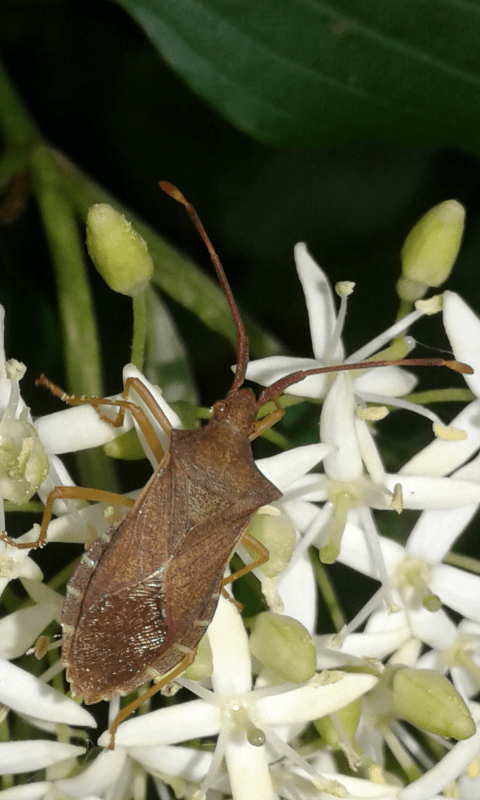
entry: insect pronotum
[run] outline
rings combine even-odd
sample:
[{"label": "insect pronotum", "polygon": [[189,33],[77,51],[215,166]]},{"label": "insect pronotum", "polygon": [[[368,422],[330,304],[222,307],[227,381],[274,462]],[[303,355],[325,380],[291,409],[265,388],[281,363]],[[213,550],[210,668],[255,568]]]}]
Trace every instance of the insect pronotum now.
[{"label": "insect pronotum", "polygon": [[[112,744],[119,723],[145,700],[181,674],[194,660],[197,645],[214,615],[218,599],[226,584],[265,562],[269,552],[245,530],[258,509],[282,496],[279,490],[256,468],[249,442],[280,419],[283,413],[277,398],[286,388],[312,374],[384,366],[388,364],[448,366],[459,371],[469,371],[464,365],[439,359],[410,359],[393,362],[367,362],[298,371],[279,380],[262,391],[258,400],[251,388],[243,388],[249,353],[247,336],[222,265],[193,207],[173,185],[162,181],[162,190],[184,205],[208,249],[221,286],[228,301],[237,330],[237,362],[233,383],[225,398],[214,403],[210,420],[197,431],[174,430],[146,386],[138,378],[127,378],[122,395],[117,400],[68,396],[43,376],[38,381],[70,405],[89,403],[108,424],[121,426],[126,410],[133,415],[159,463],[137,500],[101,490],[60,486],[48,495],[38,540],[16,546],[34,548],[44,545],[55,499],[75,498],[131,506],[121,521],[99,536],[80,561],[68,583],[62,614],[62,659],[73,695],[82,696],[87,705],[129,693],[150,680],[155,683],[121,711],[110,728]],[[241,539],[256,556],[256,560],[224,579],[225,568]],[[146,412],[128,398],[133,390],[169,437],[169,447],[164,453]],[[277,409],[258,422],[258,410],[271,399]],[[105,416],[101,409],[108,405],[119,409],[114,419]],[[2,539],[14,544],[4,533]]]}]

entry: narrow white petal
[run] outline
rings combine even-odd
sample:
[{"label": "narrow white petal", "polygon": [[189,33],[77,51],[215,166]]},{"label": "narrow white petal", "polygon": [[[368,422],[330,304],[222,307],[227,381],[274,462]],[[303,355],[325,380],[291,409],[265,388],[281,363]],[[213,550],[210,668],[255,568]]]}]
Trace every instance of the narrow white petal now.
[{"label": "narrow white petal", "polygon": [[361,455],[367,471],[373,482],[381,486],[384,482],[385,473],[381,457],[373,436],[370,429],[365,420],[355,418],[354,423]]},{"label": "narrow white petal", "polygon": [[112,441],[132,427],[133,423],[130,415],[125,415],[124,425],[116,428],[101,420],[91,404],[72,407],[38,418],[34,423],[47,454],[60,454],[77,451],[102,445]]},{"label": "narrow white petal", "polygon": [[361,396],[364,393],[368,393],[393,397],[402,396],[412,391],[418,381],[417,377],[403,368],[391,366],[386,367],[374,368],[369,370],[354,380],[354,391]]},{"label": "narrow white petal", "polygon": [[159,772],[171,776],[180,777],[186,780],[198,783],[205,777],[212,760],[213,753],[180,746],[149,746],[145,747],[131,747],[128,751],[129,755],[155,774]]},{"label": "narrow white petal", "polygon": [[402,487],[404,508],[421,510],[428,509],[448,509],[480,502],[480,484],[448,478],[425,476],[395,475],[386,475],[386,485],[392,492],[396,484],[400,483]]},{"label": "narrow white petal", "polygon": [[480,622],[480,576],[465,571],[446,564],[439,564],[433,572],[430,584],[432,591],[438,594],[442,602],[468,619]]},{"label": "narrow white petal", "polygon": [[304,553],[296,562],[279,576],[277,586],[279,594],[284,606],[283,613],[300,621],[311,634],[315,632],[317,617],[316,609],[317,597],[317,584],[314,569],[308,554]]},{"label": "narrow white petal", "polygon": [[[273,356],[249,362],[246,373],[246,378],[265,386],[270,386],[279,379],[298,371],[318,368],[324,365],[314,359],[302,358],[294,358],[282,356]],[[310,376],[288,388],[287,392],[296,396],[318,398],[324,396],[333,379],[328,373]]]},{"label": "narrow white petal", "polygon": [[0,620],[0,657],[7,660],[17,658],[26,652],[44,629],[56,616],[58,609],[57,604],[42,604],[19,610],[8,615]]},{"label": "narrow white petal", "polygon": [[394,652],[411,637],[411,632],[403,617],[403,624],[401,620],[397,628],[383,632],[373,633],[364,632],[359,634],[355,633],[349,635],[342,644],[341,651],[358,657],[382,659],[390,655]]},{"label": "narrow white petal", "polygon": [[69,797],[80,798],[91,796],[100,796],[116,781],[124,766],[127,758],[127,752],[120,747],[113,750],[101,752],[87,768],[74,777],[65,779],[56,780],[54,786],[60,792],[65,794]]},{"label": "narrow white petal", "polygon": [[305,297],[309,319],[313,350],[316,359],[322,361],[328,356],[331,361],[340,362],[344,360],[344,351],[340,340],[334,352],[330,354],[329,349],[331,337],[336,321],[336,313],[333,295],[328,278],[310,255],[304,243],[299,243],[295,246],[294,253],[298,276],[301,282]]},{"label": "narrow white petal", "polygon": [[25,671],[5,660],[0,659],[0,702],[18,712],[50,722],[62,722],[68,724],[96,727],[96,723],[92,715],[75,702]]},{"label": "narrow white petal", "polygon": [[86,753],[85,748],[68,744],[51,741],[35,739],[31,741],[7,742],[0,743],[0,774],[6,775],[23,773],[45,768],[60,761],[78,756]]},{"label": "narrow white petal", "polygon": [[437,511],[425,511],[419,518],[408,539],[406,549],[409,555],[422,558],[431,564],[439,563],[450,550],[455,541],[461,534],[475,514],[479,504],[470,504],[462,507]]},{"label": "narrow white petal", "polygon": [[445,329],[453,350],[456,359],[470,365],[475,372],[471,375],[464,375],[465,381],[473,393],[479,398],[480,394],[480,319],[460,296],[453,292],[445,291],[443,298],[443,318]]},{"label": "narrow white petal", "polygon": [[[339,679],[329,683],[328,673],[320,673],[309,682],[301,687],[282,694],[277,694],[258,698],[256,705],[260,725],[279,725],[299,723],[305,723],[332,713],[345,706],[372,688],[377,682],[377,678],[371,675],[338,673]],[[324,677],[326,682],[322,683]]]},{"label": "narrow white petal", "polygon": [[457,417],[450,423],[452,427],[466,432],[468,438],[461,440],[449,441],[436,438],[402,467],[399,474],[412,475],[421,475],[442,476],[452,472],[469,459],[480,448],[480,401],[476,400],[463,409]]},{"label": "narrow white petal", "polygon": [[469,738],[459,742],[434,766],[422,776],[400,791],[398,796],[400,800],[430,800],[435,794],[440,792],[460,775],[468,766],[477,755],[480,747],[480,731]]},{"label": "narrow white petal", "polygon": [[243,737],[239,740],[232,736],[227,741],[225,751],[225,759],[232,797],[236,800],[274,800],[275,794],[271,780],[265,747],[254,747]]},{"label": "narrow white petal", "polygon": [[234,604],[221,596],[212,622],[207,631],[207,635],[212,652],[213,663],[212,682],[215,693],[222,696],[227,696],[248,693],[251,689],[251,663],[247,636],[241,616]]},{"label": "narrow white petal", "polygon": [[[434,649],[442,651],[447,649],[453,645],[456,639],[456,628],[443,609],[433,612],[428,611],[422,607],[414,609],[410,606],[408,614],[409,625],[413,636]],[[433,583],[430,584],[433,591]]]},{"label": "narrow white petal", "polygon": [[295,481],[299,479],[305,475],[325,457],[331,450],[330,446],[323,444],[314,444],[294,448],[286,452],[283,452],[271,457],[257,460],[256,465],[265,476],[276,486],[283,492]]},{"label": "narrow white petal", "polygon": [[16,786],[0,791],[0,800],[40,800],[45,797],[50,790],[52,785],[50,781],[40,781]]},{"label": "narrow white petal", "polygon": [[324,465],[325,471],[329,478],[337,480],[355,480],[362,474],[363,466],[355,429],[355,403],[352,388],[352,382],[347,375],[339,374],[327,395],[322,409],[320,425],[320,438],[322,442],[332,446],[333,452],[324,458]]},{"label": "narrow white petal", "polygon": [[[116,734],[115,741],[116,745],[124,747],[166,745],[173,744],[198,737],[212,736],[218,734],[220,727],[220,715],[218,709],[211,704],[199,699],[180,704],[129,719],[120,725]],[[99,741],[100,747],[109,744],[103,733]]]}]

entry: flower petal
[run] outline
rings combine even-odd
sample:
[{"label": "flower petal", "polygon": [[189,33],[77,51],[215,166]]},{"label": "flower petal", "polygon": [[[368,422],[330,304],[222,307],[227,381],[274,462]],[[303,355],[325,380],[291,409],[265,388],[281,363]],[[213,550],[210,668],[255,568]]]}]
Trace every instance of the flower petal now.
[{"label": "flower petal", "polygon": [[430,583],[430,589],[439,596],[443,603],[459,613],[467,619],[480,622],[480,576],[459,569],[446,564],[440,564],[434,569]]},{"label": "flower petal", "polygon": [[294,254],[297,271],[304,293],[309,319],[313,350],[316,359],[320,362],[324,362],[326,357],[332,362],[341,362],[344,358],[344,350],[340,340],[333,353],[329,352],[329,347],[336,320],[336,313],[333,295],[327,276],[310,255],[304,243],[298,243],[294,249]]},{"label": "flower petal", "polygon": [[125,764],[127,757],[127,752],[120,747],[114,750],[101,752],[92,763],[75,777],[56,780],[54,784],[55,788],[69,797],[75,797],[82,798],[92,796],[101,796],[118,778]]},{"label": "flower petal", "polygon": [[283,492],[295,481],[301,478],[320,462],[331,450],[330,445],[320,444],[313,444],[294,448],[271,457],[257,460],[256,465],[269,480]]},{"label": "flower petal", "polygon": [[396,484],[400,483],[402,488],[404,508],[421,510],[428,509],[438,510],[449,509],[480,502],[480,485],[473,482],[458,480],[451,478],[424,476],[396,475],[386,475],[386,485],[392,492]]},{"label": "flower petal", "polygon": [[474,394],[478,397],[480,396],[480,319],[460,296],[453,292],[447,290],[443,296],[443,318],[445,329],[453,350],[455,358],[470,365],[474,370],[473,374],[464,376],[466,383]]},{"label": "flower petal", "polygon": [[9,775],[29,772],[45,768],[60,761],[78,756],[86,753],[85,748],[64,743],[36,739],[31,741],[5,742],[0,743],[0,774]]},{"label": "flower petal", "polygon": [[241,616],[235,606],[224,597],[220,596],[216,612],[206,634],[211,647],[213,660],[212,684],[216,695],[227,696],[248,693],[251,689],[251,662],[247,636]]},{"label": "flower petal", "polygon": [[180,777],[196,783],[200,782],[205,776],[211,763],[213,754],[209,752],[203,751],[188,747],[159,745],[160,746],[132,747],[128,749],[129,755],[143,765],[147,770],[151,770],[154,774],[163,773],[170,776]]},{"label": "flower petal", "polygon": [[57,604],[42,604],[19,610],[11,613],[0,620],[0,657],[7,660],[17,658],[25,653],[44,629],[57,616],[58,608]]},{"label": "flower petal", "polygon": [[337,480],[356,480],[363,472],[362,461],[357,439],[355,425],[355,404],[351,381],[347,375],[339,373],[323,404],[320,423],[320,438],[323,443],[328,444],[333,448],[333,452],[324,458],[324,468],[328,477]]},{"label": "flower petal", "polygon": [[361,395],[368,393],[393,397],[402,396],[411,392],[418,382],[416,376],[402,368],[391,366],[388,367],[374,368],[367,371],[354,380],[354,391]]},{"label": "flower petal", "polygon": [[330,714],[347,705],[369,690],[376,684],[378,679],[372,675],[357,673],[327,672],[316,674],[307,684],[287,692],[257,698],[256,704],[260,725],[281,725],[306,722]]},{"label": "flower petal", "polygon": [[244,738],[239,740],[234,736],[227,740],[225,750],[225,758],[230,784],[231,793],[235,800],[273,800],[274,794],[266,753],[265,747],[254,747]]},{"label": "flower petal", "polygon": [[42,720],[77,725],[96,727],[96,723],[92,715],[74,701],[54,689],[32,675],[5,660],[0,659],[0,702],[16,711]]},{"label": "flower petal", "polygon": [[419,518],[408,539],[406,549],[409,555],[424,559],[431,564],[439,563],[450,550],[456,540],[464,530],[476,512],[479,504],[470,504],[462,507],[451,509],[425,511]]},{"label": "flower petal", "polygon": [[400,471],[400,475],[419,475],[442,476],[452,472],[469,459],[480,448],[480,401],[474,401],[461,411],[459,415],[450,423],[451,427],[465,431],[467,435],[465,439],[450,441],[436,438],[428,445],[405,464]]},{"label": "flower petal", "polygon": [[[262,359],[258,359],[249,363],[246,373],[246,378],[265,386],[270,386],[279,379],[298,371],[318,368],[323,365],[314,359],[285,357],[286,356],[273,356]],[[307,377],[303,380],[289,387],[287,393],[298,396],[316,398],[323,397],[331,383],[331,374],[320,374]]]},{"label": "flower petal", "polygon": [[[173,744],[198,737],[211,736],[218,734],[221,724],[219,711],[214,705],[199,699],[155,711],[129,719],[120,725],[115,736],[116,746],[128,747],[135,746],[152,746]],[[100,746],[106,746],[109,742],[105,734],[99,740]]]}]

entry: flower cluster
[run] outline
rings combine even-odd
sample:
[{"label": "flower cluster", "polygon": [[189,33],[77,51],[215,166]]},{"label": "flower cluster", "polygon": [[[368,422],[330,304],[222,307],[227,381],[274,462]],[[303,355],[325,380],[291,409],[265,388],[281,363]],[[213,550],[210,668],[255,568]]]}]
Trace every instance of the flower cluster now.
[{"label": "flower cluster", "polygon": [[[0,586],[3,592],[10,580],[19,579],[29,599],[20,609],[9,609],[0,622],[0,701],[5,709],[0,746],[0,773],[6,777],[0,800],[47,798],[142,798],[148,775],[160,797],[254,800],[310,800],[333,797],[428,800],[441,796],[478,798],[480,784],[480,640],[480,575],[452,563],[451,549],[472,520],[480,503],[480,320],[458,295],[446,291],[441,302],[425,301],[356,353],[346,357],[341,337],[353,284],[336,286],[341,301],[338,313],[329,281],[301,243],[294,253],[309,313],[314,359],[270,358],[249,364],[247,378],[267,386],[285,375],[314,367],[401,357],[413,346],[407,333],[421,316],[443,308],[444,325],[456,358],[475,369],[466,379],[475,399],[447,427],[433,412],[406,399],[417,379],[398,365],[311,376],[289,388],[292,394],[322,400],[318,442],[257,461],[258,468],[283,494],[256,516],[249,530],[269,549],[270,561],[254,570],[265,597],[263,612],[246,621],[235,604],[222,595],[193,665],[175,682],[188,691],[185,701],[151,711],[145,707],[117,727],[114,748],[90,752],[78,744],[96,724],[94,717],[63,691],[59,651],[40,635],[63,615],[60,585],[45,583],[27,544],[38,540],[38,524],[17,540],[24,548],[0,540]],[[108,443],[137,424],[128,411],[121,426],[114,427],[87,403],[33,421],[19,394],[24,366],[6,359],[0,342],[0,483],[2,500],[25,504],[36,492],[44,503],[54,487],[74,485],[58,455]],[[386,471],[374,427],[395,406],[432,421],[436,438],[392,475]],[[46,541],[91,543],[93,536],[105,535],[113,520],[108,502],[78,505],[74,500],[58,499]],[[370,598],[352,619],[344,620],[324,567],[336,561],[376,582]],[[415,278],[415,258],[426,259],[416,236],[406,246],[409,291],[420,297],[437,279]],[[418,513],[404,542],[386,536],[382,520],[405,508]],[[149,390],[172,428],[181,423],[160,392],[131,364],[124,369],[124,379],[138,378]],[[38,657],[48,651],[51,664],[36,678],[25,661],[13,664],[33,647]],[[319,584],[338,630],[332,634],[316,617]],[[141,407],[166,448],[165,432],[143,397],[130,397]],[[110,723],[117,716],[119,697],[110,701]],[[108,748],[111,736],[105,730],[97,744]],[[8,742],[8,723],[22,734]],[[25,735],[26,726],[37,731],[34,742]]]}]

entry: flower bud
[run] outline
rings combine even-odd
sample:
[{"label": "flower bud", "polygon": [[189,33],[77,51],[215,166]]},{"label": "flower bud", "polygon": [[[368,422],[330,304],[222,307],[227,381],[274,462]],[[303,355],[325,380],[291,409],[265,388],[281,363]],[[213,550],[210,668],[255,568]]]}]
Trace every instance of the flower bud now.
[{"label": "flower bud", "polygon": [[430,669],[418,669],[401,667],[394,675],[392,700],[395,711],[402,717],[411,723],[428,732],[459,740],[469,738],[476,731],[475,724],[465,703],[454,687],[446,677]]},{"label": "flower bud", "polygon": [[[295,531],[289,518],[284,513],[269,513],[257,513],[248,527],[248,532],[264,545],[269,554],[269,560],[261,568],[265,576],[271,578],[276,577],[289,565],[295,546]],[[276,508],[271,510],[276,512]]]},{"label": "flower bud", "polygon": [[153,264],[145,241],[133,228],[130,222],[108,204],[96,204],[89,209],[87,217],[87,246],[89,254],[97,270],[112,290],[124,294],[133,296],[143,291],[146,287],[153,271]]},{"label": "flower bud", "polygon": [[264,612],[257,615],[249,642],[252,655],[256,658],[265,666],[272,669],[286,681],[302,683],[308,680],[315,674],[316,664],[316,655],[315,646],[306,628],[296,619],[271,612]]},{"label": "flower bud", "polygon": [[414,302],[423,296],[429,287],[438,287],[447,280],[452,269],[460,247],[465,221],[465,208],[455,200],[449,200],[441,203],[428,211],[411,230],[404,243],[401,251],[402,265],[402,275],[397,284],[397,291],[401,299],[410,302]]},{"label": "flower bud", "polygon": [[[348,740],[352,741],[355,737],[362,709],[362,704],[360,699],[358,699],[339,709],[335,712],[341,723]],[[341,743],[338,732],[329,716],[314,720],[314,725],[324,744],[334,749],[338,749]]]},{"label": "flower bud", "polygon": [[195,658],[193,662],[182,675],[189,679],[197,681],[203,681],[211,676],[213,667],[212,652],[207,636],[203,636],[198,645]]}]

